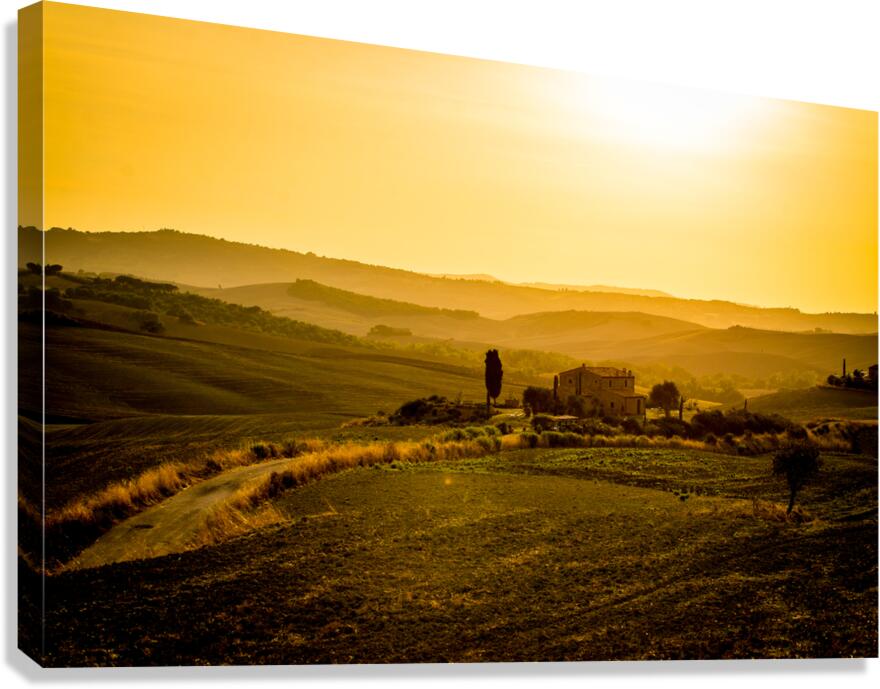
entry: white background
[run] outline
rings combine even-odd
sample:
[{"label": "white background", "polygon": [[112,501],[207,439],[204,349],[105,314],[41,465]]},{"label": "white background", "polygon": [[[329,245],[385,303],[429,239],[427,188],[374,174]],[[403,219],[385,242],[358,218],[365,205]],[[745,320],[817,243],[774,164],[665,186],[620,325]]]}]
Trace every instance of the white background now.
[{"label": "white background", "polygon": [[[708,0],[623,1],[503,0],[321,0],[283,2],[279,0],[103,0],[92,5],[552,67],[867,109],[880,111],[880,1]],[[14,649],[14,589],[15,551],[14,522],[15,404],[14,380],[15,352],[14,278],[16,210],[15,12],[20,2],[2,0],[4,100],[3,116],[5,240],[2,244],[3,383],[2,410],[4,449],[3,535],[3,661],[0,678],[5,686],[136,683],[194,687],[290,683],[313,686],[459,685],[522,687],[540,682],[560,686],[613,686],[650,685],[658,688],[714,685],[720,687],[797,685],[797,689],[844,683],[848,686],[875,686],[880,676],[879,661],[839,661],[700,663],[612,663],[533,665],[365,667],[360,668],[182,669],[90,671],[40,671]]]}]

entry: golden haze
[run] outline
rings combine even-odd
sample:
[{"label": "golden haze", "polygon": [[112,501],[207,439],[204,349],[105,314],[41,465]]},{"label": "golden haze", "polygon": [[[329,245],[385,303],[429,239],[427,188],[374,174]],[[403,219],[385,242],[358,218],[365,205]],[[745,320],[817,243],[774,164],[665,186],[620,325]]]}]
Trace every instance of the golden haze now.
[{"label": "golden haze", "polygon": [[762,305],[794,306],[810,311],[877,311],[877,113],[597,79],[542,69],[45,2],[45,224],[92,230],[141,230],[161,227],[429,272],[490,273],[507,280],[652,287],[685,297],[720,298]]}]

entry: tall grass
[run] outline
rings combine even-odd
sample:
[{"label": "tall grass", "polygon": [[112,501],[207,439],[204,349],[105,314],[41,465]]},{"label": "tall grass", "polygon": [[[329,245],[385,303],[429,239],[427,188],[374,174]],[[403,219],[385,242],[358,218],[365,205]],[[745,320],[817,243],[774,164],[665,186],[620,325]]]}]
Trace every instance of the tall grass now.
[{"label": "tall grass", "polygon": [[315,439],[300,441],[290,441],[280,444],[258,442],[227,450],[217,450],[207,457],[187,463],[169,462],[150,469],[134,478],[110,484],[95,494],[78,498],[56,511],[49,513],[46,519],[47,527],[53,527],[70,521],[85,522],[98,522],[120,516],[124,518],[168,497],[200,481],[233,468],[253,464],[263,460],[284,457],[293,457],[300,453],[317,451],[326,445],[323,441]]},{"label": "tall grass", "polygon": [[[46,527],[52,541],[62,544],[57,560],[71,556],[116,523],[202,480],[236,467],[279,458],[291,458],[276,471],[244,486],[208,514],[190,547],[213,544],[264,526],[284,522],[284,515],[268,503],[282,492],[346,469],[396,463],[419,463],[474,458],[501,451],[535,448],[561,448],[622,447],[695,450],[727,454],[757,455],[775,451],[788,439],[786,434],[749,434],[699,440],[671,437],[622,434],[614,435],[582,435],[577,433],[548,431],[502,435],[492,426],[451,429],[423,443],[413,441],[329,444],[319,439],[290,441],[279,444],[260,442],[215,452],[208,457],[188,463],[170,462],[151,469],[132,479],[111,484],[95,494],[78,499],[46,516]],[[824,451],[849,452],[853,447],[850,429],[833,427],[819,432],[807,429],[808,437]],[[39,518],[37,510],[23,509],[24,513],[35,521]]]},{"label": "tall grass", "polygon": [[[56,510],[48,511],[45,517],[46,540],[49,548],[47,555],[50,562],[60,563],[74,555],[114,525],[194,484],[230,469],[277,457],[293,457],[302,452],[314,451],[324,446],[321,440],[287,441],[279,445],[263,442],[243,444],[239,447],[216,451],[209,455],[189,462],[167,462],[152,468],[133,478],[112,483],[93,494],[80,497]],[[19,497],[20,513],[35,523],[43,522],[39,511]]]},{"label": "tall grass", "polygon": [[179,491],[199,478],[204,472],[204,466],[195,466],[174,462],[157,466],[132,479],[108,485],[97,493],[75,500],[57,511],[46,514],[46,529],[56,528],[70,522],[76,522],[82,524],[102,523],[108,520],[114,521],[129,516],[143,507],[157,502]]}]

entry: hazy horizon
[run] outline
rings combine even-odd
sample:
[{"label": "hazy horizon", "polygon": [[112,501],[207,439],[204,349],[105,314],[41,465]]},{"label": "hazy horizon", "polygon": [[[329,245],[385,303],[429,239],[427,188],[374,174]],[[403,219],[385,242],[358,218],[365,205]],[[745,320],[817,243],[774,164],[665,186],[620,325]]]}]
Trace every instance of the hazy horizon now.
[{"label": "hazy horizon", "polygon": [[[675,293],[657,286],[618,282],[602,283],[585,280],[579,283],[567,283],[556,280],[546,280],[537,278],[522,280],[507,279],[503,276],[488,270],[484,270],[471,273],[453,273],[443,270],[423,270],[404,265],[394,265],[387,263],[372,263],[353,256],[335,256],[311,252],[320,257],[335,260],[353,261],[359,263],[406,271],[434,277],[441,277],[480,280],[479,275],[492,277],[504,283],[522,286],[537,286],[537,283],[551,284],[570,288],[603,287],[616,288],[649,292],[664,292],[666,298],[689,300],[724,301],[744,306],[771,309],[795,308],[805,314],[816,313],[856,313],[876,315],[877,311],[810,311],[795,305],[756,303],[749,303],[718,296],[701,297]],[[257,241],[247,241],[203,233],[194,233],[172,227],[149,229],[104,230],[84,230],[72,226],[66,227],[56,226],[48,229],[69,229],[79,232],[99,234],[106,233],[129,233],[156,232],[166,230],[224,240],[272,250],[289,251],[302,254],[309,253],[309,250],[292,247],[273,246]]]},{"label": "hazy horizon", "polygon": [[715,299],[765,306],[791,306],[806,312],[877,312],[877,114],[872,112],[602,78],[502,63],[50,3],[45,6],[45,227],[152,229],[159,227],[429,273],[490,273],[505,281],[642,286],[686,298]]}]

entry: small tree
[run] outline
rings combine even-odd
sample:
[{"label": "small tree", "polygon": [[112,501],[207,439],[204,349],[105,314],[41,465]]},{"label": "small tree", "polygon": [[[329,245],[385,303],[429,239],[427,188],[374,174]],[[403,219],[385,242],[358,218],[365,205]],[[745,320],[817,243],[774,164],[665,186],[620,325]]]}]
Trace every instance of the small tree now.
[{"label": "small tree", "polygon": [[570,395],[566,401],[566,413],[579,418],[585,418],[591,415],[592,409],[584,396]]},{"label": "small tree", "polygon": [[529,386],[523,392],[523,404],[525,408],[529,408],[533,413],[552,412],[554,408],[554,399],[552,389],[533,386]]},{"label": "small tree", "polygon": [[487,351],[485,359],[485,382],[487,393],[486,403],[487,413],[490,409],[490,398],[496,401],[501,392],[502,385],[503,371],[500,357],[497,350],[493,349]]},{"label": "small tree", "polygon": [[790,490],[790,497],[786,513],[790,514],[793,508],[796,495],[810,479],[817,474],[821,465],[818,447],[804,438],[793,442],[778,451],[775,455],[773,461],[773,473],[777,476],[784,476]]},{"label": "small tree", "polygon": [[532,427],[539,433],[554,428],[555,421],[552,416],[545,414],[537,414],[532,417],[531,422]]},{"label": "small tree", "polygon": [[670,416],[671,409],[678,404],[680,394],[678,389],[674,382],[668,381],[663,381],[665,382],[654,385],[650,393],[649,402],[652,406],[662,408],[667,418]]}]

